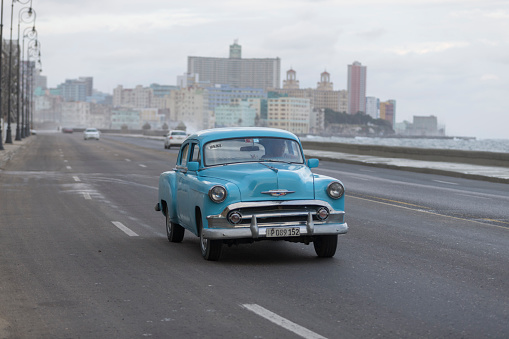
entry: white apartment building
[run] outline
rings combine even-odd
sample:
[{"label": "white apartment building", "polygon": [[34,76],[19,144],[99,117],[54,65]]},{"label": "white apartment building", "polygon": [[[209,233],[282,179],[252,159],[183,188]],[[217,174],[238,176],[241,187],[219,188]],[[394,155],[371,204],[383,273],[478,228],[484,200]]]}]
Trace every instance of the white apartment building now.
[{"label": "white apartment building", "polygon": [[297,134],[308,134],[310,130],[311,103],[309,99],[304,98],[282,97],[280,98],[268,99],[268,115],[267,117],[268,127],[281,128]]},{"label": "white apartment building", "polygon": [[374,97],[366,97],[366,114],[370,116],[374,119],[376,119],[380,118],[380,101],[378,98]]},{"label": "white apartment building", "polygon": [[[220,105],[215,108],[215,127],[250,127],[255,126],[256,117],[257,113],[257,108],[253,106],[252,102],[245,100],[241,100],[237,101],[232,101],[232,103],[228,105]],[[257,99],[258,103],[258,108],[260,100]]]},{"label": "white apartment building", "polygon": [[87,128],[89,123],[90,117],[90,103],[86,102],[61,102],[61,119],[60,123],[62,127],[83,128]]},{"label": "white apartment building", "polygon": [[124,89],[122,85],[118,85],[113,91],[113,107],[139,108],[148,108],[152,107],[153,91],[151,88],[146,88],[138,84],[134,89]]},{"label": "white apartment building", "polygon": [[188,133],[204,129],[213,128],[215,123],[213,112],[208,109],[208,94],[205,89],[196,87],[189,87],[176,90],[171,92],[169,101],[170,117],[170,122],[182,122],[186,125]]}]

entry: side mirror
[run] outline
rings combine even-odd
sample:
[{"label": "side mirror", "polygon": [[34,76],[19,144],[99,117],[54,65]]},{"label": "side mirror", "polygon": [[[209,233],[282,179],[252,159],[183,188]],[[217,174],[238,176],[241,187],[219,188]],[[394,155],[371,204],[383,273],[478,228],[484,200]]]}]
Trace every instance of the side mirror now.
[{"label": "side mirror", "polygon": [[197,171],[199,168],[199,162],[188,162],[187,166],[187,170],[190,171]]},{"label": "side mirror", "polygon": [[319,159],[308,159],[308,167],[310,168],[314,168],[318,167],[319,163]]}]

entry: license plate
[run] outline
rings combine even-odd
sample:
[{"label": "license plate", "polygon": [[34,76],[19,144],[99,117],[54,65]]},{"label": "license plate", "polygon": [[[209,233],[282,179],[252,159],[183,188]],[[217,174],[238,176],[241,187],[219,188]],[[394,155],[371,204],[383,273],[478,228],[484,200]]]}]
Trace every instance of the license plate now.
[{"label": "license plate", "polygon": [[296,227],[293,227],[289,228],[267,228],[266,233],[266,237],[285,237],[300,236],[300,228]]}]

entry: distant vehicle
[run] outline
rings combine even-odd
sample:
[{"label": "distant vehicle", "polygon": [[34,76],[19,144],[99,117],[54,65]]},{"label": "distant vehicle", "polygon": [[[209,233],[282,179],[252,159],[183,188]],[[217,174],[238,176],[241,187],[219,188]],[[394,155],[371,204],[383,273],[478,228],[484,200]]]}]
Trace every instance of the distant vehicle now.
[{"label": "distant vehicle", "polygon": [[62,130],[63,133],[73,133],[73,128],[65,127],[63,127]]},{"label": "distant vehicle", "polygon": [[348,232],[344,209],[345,200],[343,184],[338,179],[314,173],[310,169],[319,165],[318,159],[305,159],[300,141],[294,134],[279,129],[265,128],[218,128],[195,133],[187,138],[181,146],[175,168],[160,175],[156,211],[162,211],[166,218],[166,231],[169,242],[182,242],[185,229],[199,237],[202,256],[207,260],[219,260],[223,244],[234,245],[264,240],[282,240],[307,244],[313,243],[316,254],[320,257],[333,257],[336,251],[338,235]]},{"label": "distant vehicle", "polygon": [[92,139],[99,140],[100,138],[100,133],[98,129],[94,128],[88,128],[86,129],[85,130],[83,135],[84,139],[85,140]]},{"label": "distant vehicle", "polygon": [[173,146],[180,146],[184,141],[187,137],[187,133],[185,131],[179,130],[170,130],[165,137],[164,146],[165,149],[170,149],[172,145]]}]

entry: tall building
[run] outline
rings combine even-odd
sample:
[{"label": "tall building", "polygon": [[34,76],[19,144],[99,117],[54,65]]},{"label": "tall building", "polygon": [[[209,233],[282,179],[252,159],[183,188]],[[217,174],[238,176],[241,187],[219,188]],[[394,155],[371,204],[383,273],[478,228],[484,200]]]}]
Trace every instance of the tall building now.
[{"label": "tall building", "polygon": [[280,84],[280,58],[262,58],[242,59],[241,54],[241,46],[235,41],[233,45],[230,45],[230,53],[229,58],[203,57],[189,56],[188,61],[187,74],[199,74],[200,81],[210,81],[211,85],[220,84],[224,84],[236,87],[250,88],[279,88]]},{"label": "tall building", "polygon": [[380,101],[378,98],[374,97],[366,97],[366,109],[365,113],[370,116],[374,119],[378,119],[380,116],[379,110],[380,108]]},{"label": "tall building", "polygon": [[346,112],[346,90],[341,90],[337,91],[333,90],[333,84],[330,80],[330,74],[325,71],[320,74],[320,82],[317,83],[317,88],[315,89],[310,88],[304,89],[299,89],[299,82],[297,79],[295,70],[291,69],[287,71],[287,78],[283,82],[283,89],[270,89],[271,92],[277,93],[280,95],[287,95],[288,97],[303,98],[309,99],[312,107],[317,109],[326,108],[339,112]]},{"label": "tall building", "polygon": [[390,122],[393,126],[395,125],[396,111],[396,100],[389,100],[385,102],[380,102],[379,110],[380,114],[380,119],[382,119]]},{"label": "tall building", "polygon": [[68,79],[63,83],[57,86],[60,91],[60,94],[65,101],[79,102],[77,101],[86,101],[87,96],[92,96],[93,77],[81,77],[77,79],[70,80]]},{"label": "tall building", "polygon": [[366,70],[366,66],[362,66],[360,62],[355,61],[352,65],[348,65],[348,81],[347,85],[348,97],[348,114],[355,114],[358,112],[366,112]]},{"label": "tall building", "polygon": [[268,127],[272,127],[284,129],[293,133],[300,134],[308,134],[310,130],[310,116],[312,112],[311,104],[309,99],[301,98],[281,97],[279,98],[274,98],[268,99],[268,119],[267,117]]}]

